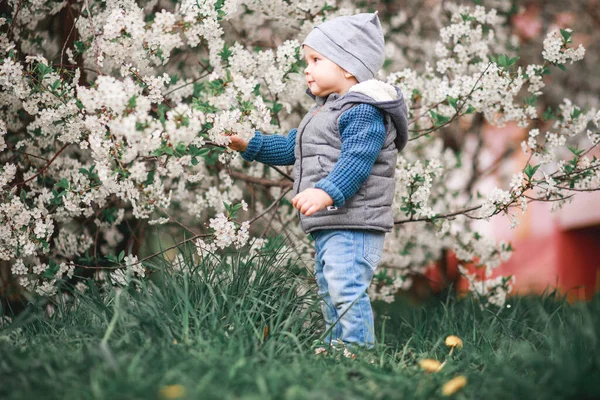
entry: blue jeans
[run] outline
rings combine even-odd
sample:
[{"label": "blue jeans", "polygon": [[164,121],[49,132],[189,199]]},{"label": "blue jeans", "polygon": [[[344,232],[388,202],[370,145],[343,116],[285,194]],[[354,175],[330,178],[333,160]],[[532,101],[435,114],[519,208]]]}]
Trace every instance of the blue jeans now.
[{"label": "blue jeans", "polygon": [[326,330],[333,326],[330,332],[325,339],[326,343],[339,339],[346,343],[372,348],[374,343],[374,327],[372,310],[367,291],[382,254],[385,232],[351,229],[326,229],[312,232],[311,236],[315,239],[315,274],[318,286],[318,293],[322,300],[321,307],[326,325]]}]

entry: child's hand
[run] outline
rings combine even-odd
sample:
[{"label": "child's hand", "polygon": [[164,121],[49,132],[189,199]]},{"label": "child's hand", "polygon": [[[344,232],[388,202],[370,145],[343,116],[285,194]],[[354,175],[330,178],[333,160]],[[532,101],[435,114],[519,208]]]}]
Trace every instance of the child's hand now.
[{"label": "child's hand", "polygon": [[231,135],[230,138],[231,138],[231,142],[229,143],[228,147],[234,150],[245,152],[248,146],[248,142],[244,140],[240,137],[237,135]]},{"label": "child's hand", "polygon": [[299,210],[303,215],[309,216],[333,204],[333,199],[324,190],[317,188],[308,188],[297,194],[292,200],[293,206]]}]

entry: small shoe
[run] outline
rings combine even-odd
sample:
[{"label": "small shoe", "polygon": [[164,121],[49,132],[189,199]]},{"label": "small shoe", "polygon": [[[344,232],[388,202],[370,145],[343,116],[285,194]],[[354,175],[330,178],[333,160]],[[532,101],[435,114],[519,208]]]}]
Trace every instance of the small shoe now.
[{"label": "small shoe", "polygon": [[346,348],[345,347],[343,353],[344,357],[349,358],[356,359],[356,354],[355,354],[351,352]]}]

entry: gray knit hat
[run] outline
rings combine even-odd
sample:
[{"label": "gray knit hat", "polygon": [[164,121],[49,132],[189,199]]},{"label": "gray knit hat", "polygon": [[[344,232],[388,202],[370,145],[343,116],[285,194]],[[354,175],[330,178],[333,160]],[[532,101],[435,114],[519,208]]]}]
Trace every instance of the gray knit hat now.
[{"label": "gray knit hat", "polygon": [[307,45],[353,75],[360,82],[373,78],[383,65],[385,57],[384,52],[384,40],[383,31],[376,11],[375,13],[363,13],[350,16],[341,16],[325,22],[315,27],[307,36],[302,45]]}]

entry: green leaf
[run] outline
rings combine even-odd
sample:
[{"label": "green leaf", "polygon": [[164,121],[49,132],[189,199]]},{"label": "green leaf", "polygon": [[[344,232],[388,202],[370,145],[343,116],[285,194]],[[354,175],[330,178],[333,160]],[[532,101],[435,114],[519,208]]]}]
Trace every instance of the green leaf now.
[{"label": "green leaf", "polygon": [[566,67],[562,64],[555,64],[557,67],[563,71],[566,71]]},{"label": "green leaf", "polygon": [[556,119],[556,117],[552,110],[552,109],[549,105],[548,107],[544,112],[542,116],[542,119],[545,121],[552,119]]},{"label": "green leaf", "polygon": [[412,92],[412,97],[413,101],[417,101],[421,99],[422,95],[420,91],[417,89],[413,89]]},{"label": "green leaf", "polygon": [[160,103],[157,108],[157,112],[159,117],[159,119],[163,125],[166,123],[166,112],[168,111],[168,107],[166,104]]},{"label": "green leaf", "polygon": [[582,148],[581,150],[577,147],[572,147],[568,146],[568,149],[576,156],[578,156],[584,152],[584,151]]},{"label": "green leaf", "polygon": [[531,166],[529,163],[523,171],[525,174],[529,179],[530,180],[532,179],[535,173],[540,166],[541,165]]},{"label": "green leaf", "polygon": [[255,109],[255,108],[254,104],[250,101],[242,101],[238,98],[239,105],[239,109],[246,115],[249,115],[251,111]]},{"label": "green leaf", "polygon": [[84,265],[92,265],[93,259],[93,258],[89,253],[89,249],[86,249],[84,257],[81,257],[78,259],[78,263]]},{"label": "green leaf", "polygon": [[183,143],[179,143],[176,147],[175,152],[176,152],[181,155],[185,155],[186,154],[186,150],[187,146]]},{"label": "green leaf", "polygon": [[59,182],[54,185],[57,186],[66,190],[69,189],[69,183],[67,179],[66,178],[62,178]]},{"label": "green leaf", "polygon": [[572,38],[571,39],[572,33],[573,32],[569,32],[563,29],[560,29],[560,32],[563,38],[566,43],[570,43]]},{"label": "green leaf", "polygon": [[260,83],[256,85],[253,90],[253,94],[256,96],[259,96],[260,94],[260,88],[261,84]]},{"label": "green leaf", "polygon": [[134,95],[129,99],[127,107],[128,108],[134,109],[136,106],[136,96]]},{"label": "green leaf", "polygon": [[336,8],[332,6],[331,6],[326,3],[325,4],[322,8],[321,11],[322,12],[333,10]]},{"label": "green leaf", "polygon": [[528,96],[525,100],[525,102],[526,104],[531,106],[535,104],[537,100],[537,96],[533,95],[532,96]]},{"label": "green leaf", "polygon": [[497,59],[497,63],[498,65],[504,67],[502,68],[507,68],[515,63],[519,58],[519,57],[510,58],[510,57],[505,54],[500,54]]},{"label": "green leaf", "polygon": [[124,250],[122,250],[119,255],[118,258],[118,262],[120,263],[124,258],[125,254]]},{"label": "green leaf", "polygon": [[208,148],[198,148],[198,147],[194,145],[190,145],[189,152],[189,154],[195,157],[198,156],[204,156],[210,152],[210,149]]},{"label": "green leaf", "polygon": [[154,182],[155,170],[151,170],[148,174],[146,180],[142,183],[146,186],[150,185]]},{"label": "green leaf", "polygon": [[476,109],[471,105],[469,105],[465,113],[466,114],[472,114]]},{"label": "green leaf", "polygon": [[164,154],[173,155],[173,149],[167,143],[163,143],[160,147],[153,152],[152,155],[156,156],[160,156]]},{"label": "green leaf", "polygon": [[272,108],[273,113],[276,114],[280,112],[283,108],[283,105],[279,103],[275,102]]},{"label": "green leaf", "polygon": [[227,44],[228,43],[225,43],[222,50],[217,54],[221,57],[222,61],[227,62],[227,61],[232,54]]},{"label": "green leaf", "polygon": [[200,111],[204,113],[216,113],[220,110],[219,109],[211,105],[207,102],[202,101],[198,98],[194,98],[192,102],[192,109]]},{"label": "green leaf", "polygon": [[111,224],[115,222],[117,218],[117,212],[116,208],[112,207],[101,210],[103,211],[102,212],[102,216],[107,222]]},{"label": "green leaf", "polygon": [[442,125],[450,121],[450,117],[447,117],[443,115],[439,114],[432,110],[431,109],[430,114],[431,116],[435,125]]},{"label": "green leaf", "polygon": [[76,41],[74,42],[74,46],[75,48],[77,53],[81,54],[85,52],[85,50],[89,48],[90,46],[81,41]]},{"label": "green leaf", "polygon": [[[53,278],[59,270],[59,265],[58,265],[52,260],[49,261],[49,266],[44,272],[42,275],[44,278],[49,279]],[[43,245],[44,245],[48,242],[42,241],[40,242],[44,242]]]},{"label": "green leaf", "polygon": [[497,59],[497,63],[499,66],[506,67],[508,66],[508,56],[504,55],[506,54],[500,54]]},{"label": "green leaf", "polygon": [[456,98],[449,96],[448,95],[446,99],[449,105],[450,105],[456,110],[458,109],[457,105],[457,101],[458,101]]}]

